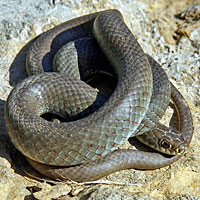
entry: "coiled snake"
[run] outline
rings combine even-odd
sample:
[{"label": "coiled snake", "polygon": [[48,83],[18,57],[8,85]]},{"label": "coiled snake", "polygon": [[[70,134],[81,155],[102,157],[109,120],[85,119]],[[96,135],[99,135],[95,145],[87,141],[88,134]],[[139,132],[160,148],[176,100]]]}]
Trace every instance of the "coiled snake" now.
[{"label": "coiled snake", "polygon": [[[156,149],[161,145],[160,150],[170,154],[182,153],[187,147],[192,137],[193,129],[191,114],[186,102],[178,91],[172,85],[172,94],[171,85],[161,67],[150,57],[145,54],[135,38],[123,21],[121,14],[116,10],[110,10],[83,16],[66,22],[40,35],[29,49],[27,56],[27,70],[30,76],[21,82],[9,95],[5,108],[5,117],[7,129],[12,142],[19,151],[25,155],[33,167],[42,173],[53,178],[62,180],[71,179],[78,182],[96,180],[108,174],[118,170],[132,168],[153,169],[168,165],[178,159],[179,155],[167,159],[159,153],[152,153],[129,150],[118,150],[116,149],[131,137],[136,136],[142,141],[148,140],[148,145],[152,146],[152,142],[156,145]],[[78,78],[84,79],[91,70],[87,65],[79,68],[80,74],[74,66],[69,66],[67,70],[68,75],[51,71],[54,56],[61,47],[71,41],[77,41],[71,46],[78,47],[79,39],[91,37],[95,39],[108,60],[109,66],[105,70],[117,77],[117,83],[113,92],[107,100],[93,88]],[[177,112],[173,118],[179,121],[179,125],[172,125],[180,131],[173,131],[162,126],[158,121],[164,113],[169,103],[171,93]],[[64,117],[68,117],[68,121],[63,123],[47,121],[40,116],[46,113],[52,113]],[[157,136],[166,138],[158,141],[154,143]],[[102,64],[100,57],[98,63]],[[172,134],[167,137],[166,133]],[[78,57],[82,58],[81,53]],[[69,168],[65,166],[74,166]]]}]

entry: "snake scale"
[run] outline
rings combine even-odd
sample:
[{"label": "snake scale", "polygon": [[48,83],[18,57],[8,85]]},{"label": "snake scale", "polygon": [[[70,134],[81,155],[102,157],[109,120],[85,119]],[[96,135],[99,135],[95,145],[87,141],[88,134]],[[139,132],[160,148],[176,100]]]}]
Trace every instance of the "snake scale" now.
[{"label": "snake scale", "polygon": [[[131,168],[146,169],[155,169],[168,165],[178,159],[182,155],[177,155],[183,152],[189,145],[193,131],[192,117],[188,106],[182,96],[166,77],[157,82],[159,75],[151,75],[160,67],[152,58],[145,54],[137,41],[123,21],[122,16],[117,10],[108,10],[87,15],[67,21],[40,35],[34,42],[28,51],[26,61],[27,71],[30,76],[24,80],[13,89],[8,98],[5,107],[5,117],[7,129],[12,142],[17,149],[26,156],[31,165],[41,173],[52,178],[63,180],[70,179],[79,182],[96,180],[118,170]],[[58,50],[68,42],[90,37],[95,38],[103,53],[107,58],[117,79],[116,87],[106,102],[103,95],[80,79],[88,69],[80,70],[80,78],[77,74],[77,70],[72,67],[68,71],[68,75],[61,73],[51,72],[53,60]],[[165,157],[161,154],[131,150],[116,150],[126,141],[136,135],[141,141],[150,140],[146,142],[151,146],[156,137],[165,137],[164,142],[159,143],[155,146],[163,145],[162,151],[177,156],[171,157]],[[171,123],[172,128],[166,128],[158,123],[168,106],[171,96],[176,111],[172,118],[179,123]],[[81,115],[86,112],[86,116],[78,120],[76,119],[61,123],[48,121],[41,117],[44,113],[53,113],[65,117]],[[151,97],[156,94],[154,86],[160,87],[160,81],[168,89],[163,89],[161,94],[157,91],[162,100]],[[175,148],[171,152],[164,149]],[[150,66],[159,67],[155,70]],[[169,143],[178,144],[174,146]]]}]

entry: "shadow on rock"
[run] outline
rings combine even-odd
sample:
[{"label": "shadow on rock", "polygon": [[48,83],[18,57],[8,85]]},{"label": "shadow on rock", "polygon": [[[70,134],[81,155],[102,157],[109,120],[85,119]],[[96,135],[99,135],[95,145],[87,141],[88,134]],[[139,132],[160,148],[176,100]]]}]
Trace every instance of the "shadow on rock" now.
[{"label": "shadow on rock", "polygon": [[9,82],[11,86],[15,87],[18,83],[27,77],[26,66],[26,57],[28,50],[32,44],[35,40],[37,38],[34,38],[25,45],[19,52],[16,56],[10,67],[9,71],[10,73],[10,79],[9,77],[10,82]]},{"label": "shadow on rock", "polygon": [[8,153],[7,145],[9,142],[9,137],[7,133],[6,128],[4,117],[4,111],[5,101],[1,100],[0,101],[0,157],[8,159],[9,158]]}]

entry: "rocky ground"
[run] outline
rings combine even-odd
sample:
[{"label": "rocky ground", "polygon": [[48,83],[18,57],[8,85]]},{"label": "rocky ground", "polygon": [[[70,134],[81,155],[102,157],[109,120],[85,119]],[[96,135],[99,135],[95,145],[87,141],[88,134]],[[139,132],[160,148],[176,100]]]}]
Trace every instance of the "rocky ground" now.
[{"label": "rocky ground", "polygon": [[[162,200],[175,199],[190,199],[195,200],[200,199],[200,138],[199,134],[200,130],[200,65],[200,4],[199,0],[167,0],[116,0],[112,1],[108,0],[77,1],[59,0],[37,0],[33,1],[29,0],[18,0],[14,1],[6,0],[0,2],[0,82],[1,80],[0,90],[0,199],[16,200],[27,199],[25,200],[38,199],[44,200],[51,199],[68,199],[72,200],[97,199],[111,200],[126,199],[158,199]],[[7,97],[13,87],[22,79],[26,76],[24,65],[24,56],[28,47],[23,48],[30,40],[42,32],[58,24],[74,17],[110,8],[115,8],[121,11],[127,24],[138,39],[145,52],[148,53],[162,65],[171,80],[181,92],[187,101],[191,109],[193,117],[195,130],[189,151],[178,161],[170,166],[160,169],[152,171],[124,170],[110,175],[103,180],[115,182],[108,184],[76,185],[71,185],[64,183],[54,184],[35,180],[24,175],[22,170],[12,160],[8,148],[9,140],[5,126],[4,117],[4,105]],[[118,185],[115,183],[126,183],[127,185]]]}]

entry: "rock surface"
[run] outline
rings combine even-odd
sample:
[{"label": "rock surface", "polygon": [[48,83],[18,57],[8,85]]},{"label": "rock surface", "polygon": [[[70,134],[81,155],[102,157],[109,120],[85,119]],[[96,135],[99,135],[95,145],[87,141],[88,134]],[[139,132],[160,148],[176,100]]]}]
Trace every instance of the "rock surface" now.
[{"label": "rock surface", "polygon": [[[104,199],[108,200],[123,199],[178,199],[200,199],[200,137],[198,133],[200,132],[200,66],[200,37],[199,4],[199,0],[168,1],[162,0],[146,0],[142,1],[136,0],[120,0],[108,1],[104,0],[100,1],[94,0],[90,1],[84,0],[80,1],[54,0],[45,1],[41,0],[32,1],[30,0],[19,0],[13,1],[5,0],[0,2],[0,10],[1,14],[0,19],[0,79],[1,83],[0,90],[0,199],[16,200],[27,199],[39,199],[43,200],[50,199],[91,199]],[[187,101],[191,109],[193,117],[195,130],[190,149],[180,160],[168,167],[152,171],[146,171],[126,170],[117,172],[103,179],[115,182],[126,183],[126,186],[111,184],[100,184],[94,185],[76,186],[60,183],[56,185],[44,182],[38,181],[32,178],[27,178],[17,164],[15,164],[11,158],[8,147],[9,140],[5,126],[3,109],[6,99],[12,88],[22,79],[26,76],[24,65],[24,56],[29,44],[21,51],[20,51],[30,40],[42,32],[62,22],[77,16],[110,8],[115,8],[121,11],[127,24],[138,39],[145,52],[147,52],[162,65],[171,80],[181,92]]]}]

